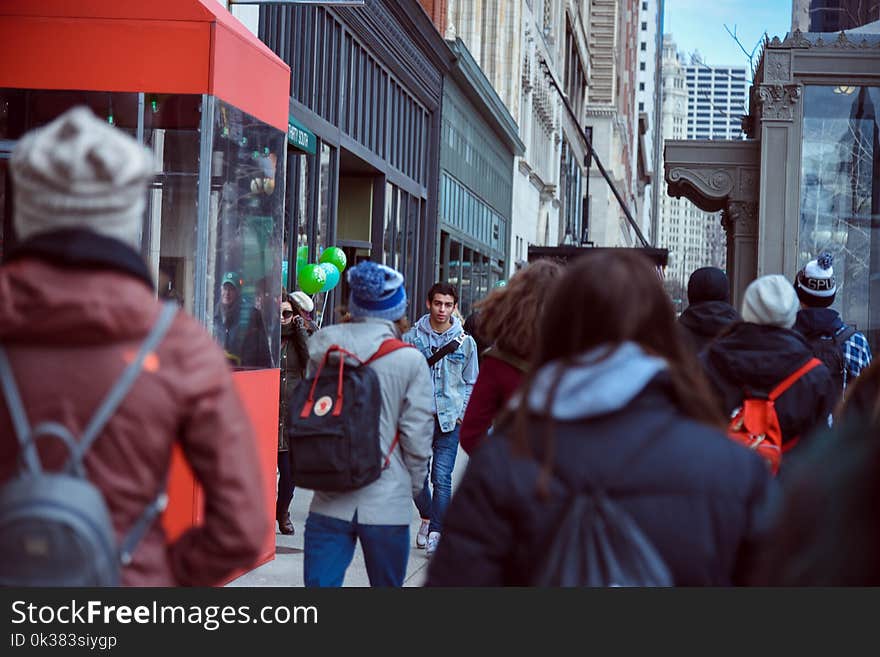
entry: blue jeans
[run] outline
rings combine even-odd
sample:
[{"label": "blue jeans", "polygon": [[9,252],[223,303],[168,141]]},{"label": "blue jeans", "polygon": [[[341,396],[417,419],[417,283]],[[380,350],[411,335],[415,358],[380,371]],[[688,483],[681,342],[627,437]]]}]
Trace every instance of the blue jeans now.
[{"label": "blue jeans", "polygon": [[345,573],[353,558],[356,541],[360,540],[370,584],[374,587],[401,587],[404,581],[409,554],[409,525],[362,525],[357,522],[357,512],[350,522],[315,513],[309,513],[306,522],[304,544],[304,582],[306,587],[342,587]]},{"label": "blue jeans", "polygon": [[454,468],[459,442],[459,435],[460,425],[456,424],[455,428],[449,432],[442,432],[438,422],[435,417],[432,448],[433,454],[430,471],[430,481],[433,486],[433,499],[428,484],[429,478],[427,474],[422,491],[414,500],[421,517],[430,520],[429,532],[442,532],[442,522],[452,494],[452,473]]}]

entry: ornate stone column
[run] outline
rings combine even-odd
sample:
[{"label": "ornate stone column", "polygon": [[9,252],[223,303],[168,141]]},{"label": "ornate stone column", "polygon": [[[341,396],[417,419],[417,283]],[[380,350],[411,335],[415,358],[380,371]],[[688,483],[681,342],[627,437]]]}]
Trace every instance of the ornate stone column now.
[{"label": "ornate stone column", "polygon": [[736,308],[740,308],[743,293],[750,282],[756,277],[758,268],[758,204],[753,201],[729,201],[722,213],[722,222],[727,238],[727,255],[728,269],[731,286],[731,302]]},{"label": "ornate stone column", "polygon": [[760,167],[762,174],[759,198],[758,275],[778,273],[793,277],[797,268],[796,251],[789,246],[796,242],[799,213],[802,107],[800,102],[804,87],[792,79],[792,51],[788,48],[773,48],[767,47],[764,64],[753,88],[753,106],[757,111],[760,129],[761,152]]}]

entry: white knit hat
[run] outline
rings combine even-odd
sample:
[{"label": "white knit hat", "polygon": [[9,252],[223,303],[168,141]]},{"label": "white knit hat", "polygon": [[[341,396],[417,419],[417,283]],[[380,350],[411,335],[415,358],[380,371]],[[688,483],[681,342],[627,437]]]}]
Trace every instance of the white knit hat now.
[{"label": "white knit hat", "polygon": [[798,298],[792,285],[783,275],[766,275],[755,280],[746,289],[743,301],[741,314],[744,321],[759,324],[790,328],[794,325],[799,307]]},{"label": "white knit hat", "polygon": [[25,135],[15,148],[9,163],[14,185],[14,226],[19,240],[25,240],[34,235],[61,229],[82,228],[119,240],[137,249],[139,245],[148,184],[155,174],[157,167],[151,152],[128,135],[96,117],[85,107],[77,107],[67,111],[52,122]]},{"label": "white knit hat", "polygon": [[297,305],[306,312],[312,312],[314,309],[314,302],[305,292],[297,290],[288,295],[291,302]]}]

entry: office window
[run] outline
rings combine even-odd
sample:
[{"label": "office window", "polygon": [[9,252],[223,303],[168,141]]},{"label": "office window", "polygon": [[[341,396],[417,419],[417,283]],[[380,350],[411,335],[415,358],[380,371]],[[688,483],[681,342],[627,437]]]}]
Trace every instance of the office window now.
[{"label": "office window", "polygon": [[646,70],[646,64],[645,62],[641,62],[639,66],[641,72]]},{"label": "office window", "polygon": [[645,111],[644,110],[644,102],[639,102],[638,104],[638,108],[639,112]]},{"label": "office window", "polygon": [[640,82],[639,85],[639,89],[640,91],[644,91],[645,89],[645,84],[644,82]]},{"label": "office window", "polygon": [[641,25],[641,29],[642,31],[646,31],[647,29],[647,22],[642,22]]},{"label": "office window", "polygon": [[646,42],[641,42],[640,46],[640,50],[642,51],[646,51]]},{"label": "office window", "polygon": [[647,11],[648,7],[648,3],[646,2],[642,2],[642,9],[643,11]]}]

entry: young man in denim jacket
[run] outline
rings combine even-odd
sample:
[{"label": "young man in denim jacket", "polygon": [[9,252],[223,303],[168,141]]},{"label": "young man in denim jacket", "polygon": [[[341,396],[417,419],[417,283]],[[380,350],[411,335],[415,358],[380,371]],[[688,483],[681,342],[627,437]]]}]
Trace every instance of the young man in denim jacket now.
[{"label": "young man in denim jacket", "polygon": [[460,426],[479,370],[477,348],[474,339],[464,333],[460,320],[454,315],[458,299],[456,288],[447,283],[436,283],[429,291],[426,302],[429,313],[421,317],[414,326],[402,338],[414,345],[428,359],[452,341],[456,341],[456,348],[431,366],[431,377],[433,386],[434,410],[433,456],[429,479],[433,487],[433,498],[426,479],[422,492],[414,499],[422,520],[417,537],[417,547],[425,547],[429,557],[435,552],[442,530],[442,521],[452,493],[452,476],[458,447]]}]

